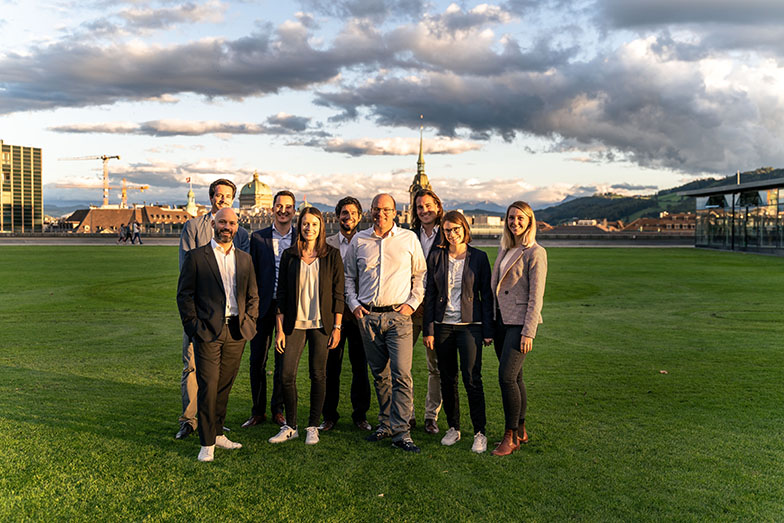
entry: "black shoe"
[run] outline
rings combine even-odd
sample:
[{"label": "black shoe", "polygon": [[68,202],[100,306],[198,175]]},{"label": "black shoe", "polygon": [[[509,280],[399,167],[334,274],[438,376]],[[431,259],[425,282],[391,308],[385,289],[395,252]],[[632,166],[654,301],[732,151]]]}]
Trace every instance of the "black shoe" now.
[{"label": "black shoe", "polygon": [[391,435],[384,431],[380,430],[376,430],[365,438],[368,442],[377,442],[389,437]]},{"label": "black shoe", "polygon": [[420,452],[420,448],[416,446],[412,440],[408,439],[400,439],[402,440],[393,441],[391,446],[398,449],[409,452],[418,453]]},{"label": "black shoe", "polygon": [[190,434],[194,432],[193,427],[189,423],[185,423],[181,425],[181,426],[179,431],[175,434],[175,439],[182,440],[187,438]]}]

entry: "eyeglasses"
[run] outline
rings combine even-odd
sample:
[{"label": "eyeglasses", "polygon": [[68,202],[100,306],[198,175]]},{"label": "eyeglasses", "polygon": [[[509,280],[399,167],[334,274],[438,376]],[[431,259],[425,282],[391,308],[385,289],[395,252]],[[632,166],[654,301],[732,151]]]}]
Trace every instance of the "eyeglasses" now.
[{"label": "eyeglasses", "polygon": [[464,227],[460,226],[459,227],[449,228],[450,229],[444,228],[444,234],[447,235],[455,235],[463,232],[463,228]]},{"label": "eyeglasses", "polygon": [[396,213],[396,210],[392,208],[382,208],[375,207],[371,208],[372,212],[377,214],[379,213],[383,213],[388,215],[391,214]]}]

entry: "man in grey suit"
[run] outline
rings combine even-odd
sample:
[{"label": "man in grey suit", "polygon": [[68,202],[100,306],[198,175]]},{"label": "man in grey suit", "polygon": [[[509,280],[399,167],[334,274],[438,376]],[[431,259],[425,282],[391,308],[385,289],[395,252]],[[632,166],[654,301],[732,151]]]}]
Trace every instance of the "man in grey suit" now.
[{"label": "man in grey suit", "polygon": [[[217,179],[209,186],[209,196],[212,207],[211,212],[191,219],[186,222],[181,233],[179,247],[179,267],[181,272],[186,253],[192,250],[209,244],[214,236],[212,221],[214,216],[220,209],[231,207],[236,194],[236,187],[234,183],[226,179]],[[180,428],[174,438],[183,440],[196,430],[197,396],[198,388],[195,371],[195,364],[192,339],[184,332],[182,347],[183,368],[181,380],[182,403],[183,409],[179,420]],[[233,241],[233,245],[238,249],[245,252],[249,252],[250,243],[248,233],[243,227],[239,227]]]}]

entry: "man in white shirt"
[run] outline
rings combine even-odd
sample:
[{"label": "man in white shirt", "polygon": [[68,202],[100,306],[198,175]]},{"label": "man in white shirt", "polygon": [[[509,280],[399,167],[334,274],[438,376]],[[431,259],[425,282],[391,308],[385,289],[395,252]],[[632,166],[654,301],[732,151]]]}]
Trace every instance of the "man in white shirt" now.
[{"label": "man in white shirt", "polygon": [[[250,241],[250,253],[253,260],[260,299],[257,335],[251,340],[249,361],[252,402],[251,415],[242,427],[252,427],[266,420],[267,377],[266,372],[267,361],[275,327],[276,305],[275,299],[277,288],[280,259],[283,251],[295,243],[297,238],[296,228],[291,225],[296,212],[294,194],[285,189],[275,194],[273,201],[273,225],[252,233]],[[275,423],[281,426],[287,423],[283,414],[284,406],[281,382],[282,356],[274,350],[273,388],[270,403],[271,414]]]},{"label": "man in white shirt", "polygon": [[[348,353],[352,371],[352,376],[350,397],[353,410],[351,419],[360,430],[372,431],[372,428],[366,418],[370,405],[370,386],[367,373],[368,367],[362,340],[357,321],[347,305],[343,315],[341,330],[341,338],[337,347],[329,351],[326,372],[326,394],[323,409],[324,421],[318,430],[325,431],[331,430],[340,417],[337,411],[340,393],[340,377],[346,341],[348,342]],[[348,196],[338,202],[334,212],[339,221],[340,231],[326,239],[327,244],[339,250],[344,261],[351,240],[357,232],[362,216],[362,208],[360,202],[355,198]]]},{"label": "man in white shirt", "polygon": [[239,449],[243,445],[228,440],[223,432],[229,394],[238,370],[246,341],[255,335],[259,301],[251,257],[233,246],[232,242],[238,228],[238,218],[232,209],[224,208],[217,212],[214,219],[214,237],[209,244],[186,252],[178,282],[177,301],[184,330],[193,342],[198,386],[197,404],[198,418],[198,429],[201,446],[198,461],[213,461],[215,447],[226,449]]},{"label": "man in white shirt", "polygon": [[[419,238],[426,260],[433,247],[440,245],[444,241],[440,232],[440,227],[444,212],[440,198],[430,189],[421,189],[415,195],[415,215],[412,225],[412,230]],[[437,421],[442,404],[440,377],[436,351],[425,349],[428,374],[427,392],[425,400],[425,431],[431,434],[435,434],[439,432]],[[412,316],[413,328],[413,342],[415,345],[422,331],[423,321],[423,310],[421,305]],[[415,413],[413,409],[409,422],[412,429],[416,423]]]},{"label": "man in white shirt", "polygon": [[371,210],[373,227],[356,234],[349,245],[345,255],[346,300],[359,325],[368,362],[372,373],[379,403],[379,428],[366,439],[374,442],[391,436],[393,447],[412,452],[420,451],[410,438],[408,421],[413,405],[413,385],[411,375],[413,344],[412,314],[423,300],[426,263],[419,240],[413,232],[400,228],[395,224],[396,206],[394,198],[388,194],[380,194],[373,198]]}]

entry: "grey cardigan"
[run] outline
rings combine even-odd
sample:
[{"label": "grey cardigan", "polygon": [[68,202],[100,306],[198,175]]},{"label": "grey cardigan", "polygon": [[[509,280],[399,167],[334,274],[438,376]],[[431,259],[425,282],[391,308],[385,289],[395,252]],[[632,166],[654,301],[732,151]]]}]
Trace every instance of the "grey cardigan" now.
[{"label": "grey cardigan", "polygon": [[511,263],[504,274],[500,274],[500,269],[506,250],[500,248],[493,269],[491,279],[495,307],[493,311],[500,310],[505,325],[523,325],[522,335],[532,338],[536,336],[538,324],[542,322],[541,314],[547,270],[547,257],[546,250],[535,242],[531,247],[523,248],[518,258]]}]

